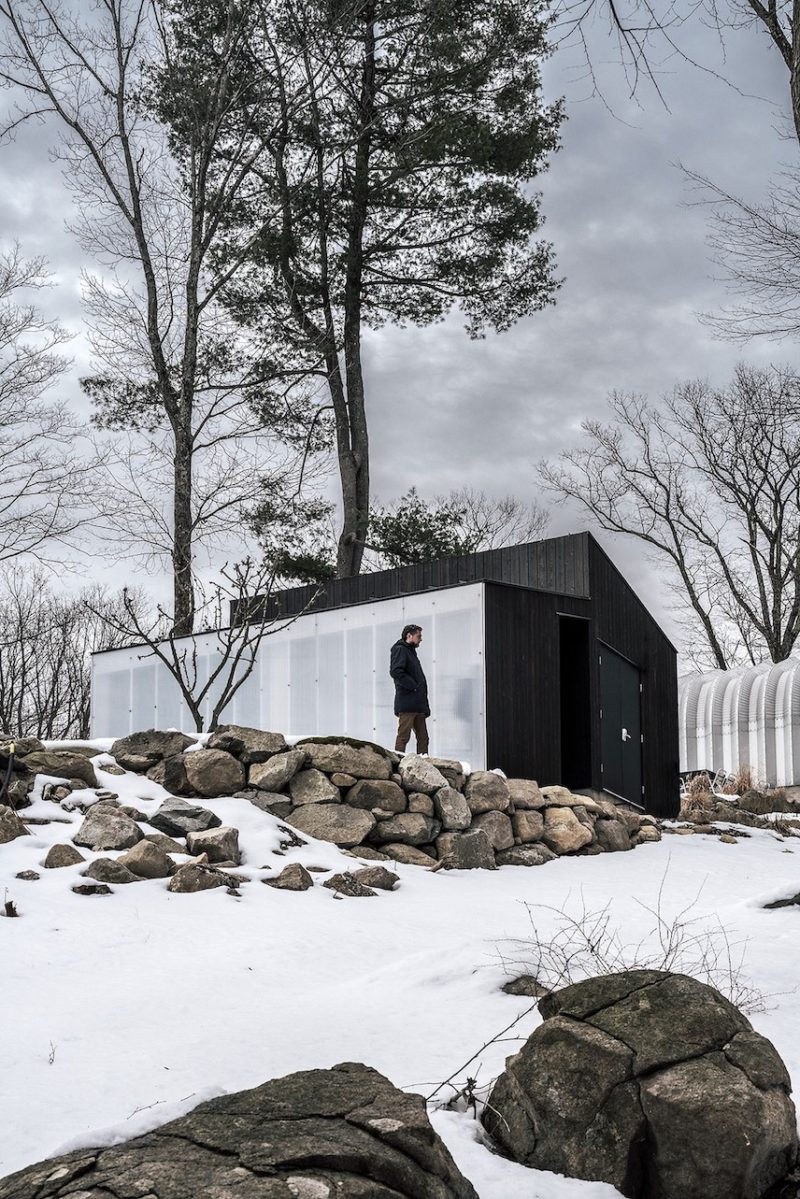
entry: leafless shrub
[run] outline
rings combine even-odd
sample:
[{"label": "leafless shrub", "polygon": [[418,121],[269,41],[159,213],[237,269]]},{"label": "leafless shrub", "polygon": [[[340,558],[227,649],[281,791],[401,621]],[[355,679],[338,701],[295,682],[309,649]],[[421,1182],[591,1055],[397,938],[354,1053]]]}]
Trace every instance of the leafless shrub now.
[{"label": "leafless shrub", "polygon": [[[547,905],[526,905],[531,927],[531,937],[508,942],[510,953],[501,952],[501,959],[508,973],[530,973],[550,991],[585,979],[635,969],[651,969],[686,974],[716,988],[740,1009],[748,1014],[765,1010],[765,997],[746,977],[743,969],[748,940],[737,940],[717,917],[698,913],[697,906],[702,888],[680,910],[668,912],[665,900],[666,870],[653,906],[636,899],[637,906],[652,917],[653,924],[639,941],[631,943],[625,939],[625,923],[615,917],[612,900],[597,910],[588,906],[582,892],[578,900],[558,908]],[[547,937],[539,930],[539,912],[555,917],[555,931]]]}]

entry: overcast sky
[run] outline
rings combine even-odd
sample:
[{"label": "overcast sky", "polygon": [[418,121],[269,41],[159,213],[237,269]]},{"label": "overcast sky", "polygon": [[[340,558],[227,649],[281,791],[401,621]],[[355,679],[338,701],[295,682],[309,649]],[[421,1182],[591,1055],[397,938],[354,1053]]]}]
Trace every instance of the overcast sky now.
[{"label": "overcast sky", "polygon": [[[686,204],[690,197],[679,163],[754,199],[764,195],[771,175],[795,158],[798,146],[787,138],[788,72],[763,33],[755,30],[731,31],[722,48],[715,34],[696,22],[679,31],[680,45],[708,70],[699,70],[675,56],[658,76],[668,109],[645,83],[632,101],[601,26],[592,31],[593,59],[603,87],[603,99],[592,95],[578,50],[560,49],[545,67],[546,98],[566,95],[568,119],[563,126],[563,144],[542,184],[546,235],[555,245],[562,284],[556,307],[526,320],[509,333],[469,342],[457,317],[425,330],[388,330],[368,338],[367,356],[374,491],[385,502],[414,486],[429,496],[466,485],[499,495],[512,492],[525,499],[543,499],[535,464],[575,442],[582,419],[601,415],[612,388],[660,395],[682,379],[702,376],[723,385],[737,361],[794,363],[794,346],[762,343],[745,348],[717,340],[697,319],[698,311],[717,309],[725,299],[706,248],[707,212]],[[46,156],[53,134],[41,126],[21,133],[14,144],[0,148],[0,237],[4,244],[18,238],[25,254],[46,254],[57,279],[46,306],[76,334],[71,349],[76,361],[68,393],[81,405],[76,379],[89,368],[90,354],[83,340],[79,288],[82,255],[63,223],[69,204],[57,167]],[[601,539],[669,632],[674,632],[657,568],[644,563],[638,546]],[[553,516],[553,533],[587,527],[585,518],[560,509]],[[126,570],[118,568],[114,578],[122,584]]]}]

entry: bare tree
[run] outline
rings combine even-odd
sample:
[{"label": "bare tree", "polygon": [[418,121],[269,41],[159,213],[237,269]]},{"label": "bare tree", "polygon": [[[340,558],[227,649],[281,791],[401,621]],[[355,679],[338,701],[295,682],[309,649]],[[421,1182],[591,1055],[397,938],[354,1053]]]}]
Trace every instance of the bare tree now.
[{"label": "bare tree", "polygon": [[89,512],[88,498],[90,463],[81,457],[78,443],[82,430],[62,403],[50,402],[44,398],[69,365],[60,350],[68,338],[65,332],[24,298],[27,292],[46,288],[48,281],[43,258],[24,259],[18,246],[0,257],[0,562],[28,554],[45,561],[56,544],[62,548],[73,539]]},{"label": "bare tree", "polygon": [[449,501],[461,510],[461,523],[466,537],[475,550],[480,550],[525,543],[540,539],[544,534],[549,522],[549,514],[536,503],[526,503],[511,494],[498,498],[487,495],[485,491],[465,487],[452,491],[448,497],[437,497],[437,502]]},{"label": "bare tree", "polygon": [[800,635],[800,379],[789,370],[759,370],[739,365],[730,386],[718,390],[698,381],[681,385],[657,407],[642,397],[616,394],[610,399],[612,422],[584,421],[584,444],[563,454],[558,462],[541,464],[545,482],[560,499],[569,499],[588,512],[602,529],[638,539],[651,551],[655,560],[670,567],[668,578],[684,611],[689,610],[702,633],[706,661],[721,669],[744,663],[788,658]]},{"label": "bare tree", "polygon": [[[141,644],[140,659],[153,658],[165,668],[176,684],[198,732],[204,731],[206,721],[205,708],[209,713],[207,731],[215,730],[223,713],[255,668],[258,650],[264,638],[290,626],[302,613],[283,620],[273,618],[270,601],[275,581],[274,566],[247,560],[221,570],[219,579],[205,590],[197,611],[200,627],[192,635],[178,635],[168,613],[160,605],[149,619],[144,616],[134,594],[124,588],[121,611],[97,613],[116,638]],[[211,664],[207,671],[203,668],[207,658]],[[314,594],[303,612],[314,602]]]},{"label": "bare tree", "polygon": [[[40,567],[17,563],[5,571],[0,582],[0,728],[12,734],[50,739],[87,737],[90,733],[91,653],[99,648],[113,648],[122,642],[106,623],[108,616],[119,617],[123,610],[121,595],[111,595],[97,584],[71,595],[57,595],[52,586],[51,576]],[[134,593],[128,600],[137,609],[142,605],[141,597]]]},{"label": "bare tree", "polygon": [[233,208],[253,161],[241,75],[244,27],[234,0],[222,5],[214,30],[215,57],[180,116],[181,151],[175,151],[176,122],[170,123],[152,87],[157,71],[176,71],[170,13],[155,0],[102,0],[82,17],[44,0],[0,0],[0,79],[14,89],[21,105],[6,122],[8,134],[33,117],[55,121],[65,174],[78,199],[75,233],[103,270],[85,278],[85,294],[99,372],[85,383],[102,427],[158,436],[170,482],[168,510],[158,504],[159,548],[170,556],[173,578],[173,618],[177,633],[189,633],[194,624],[195,539],[198,531],[195,481],[205,455],[231,453],[242,434],[297,415],[264,381],[273,374],[262,347],[256,354],[244,338],[234,339],[218,305],[220,289],[233,278],[250,243],[211,281],[208,270],[223,216]]}]

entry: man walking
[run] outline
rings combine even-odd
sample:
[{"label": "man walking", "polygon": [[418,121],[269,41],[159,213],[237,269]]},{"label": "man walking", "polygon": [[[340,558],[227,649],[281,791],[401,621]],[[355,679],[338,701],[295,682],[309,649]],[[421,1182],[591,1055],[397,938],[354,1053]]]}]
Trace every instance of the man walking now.
[{"label": "man walking", "polygon": [[409,624],[404,627],[400,639],[391,647],[390,673],[395,685],[394,711],[399,720],[395,749],[404,752],[413,729],[415,735],[417,754],[427,754],[429,743],[426,720],[430,713],[426,678],[417,655],[417,649],[422,639],[422,629],[419,625]]}]

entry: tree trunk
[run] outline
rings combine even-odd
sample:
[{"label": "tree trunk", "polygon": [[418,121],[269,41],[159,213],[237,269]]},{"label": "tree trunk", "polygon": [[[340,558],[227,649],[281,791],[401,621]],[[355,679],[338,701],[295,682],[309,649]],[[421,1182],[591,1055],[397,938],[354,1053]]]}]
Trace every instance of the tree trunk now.
[{"label": "tree trunk", "polygon": [[192,455],[191,434],[179,424],[175,430],[173,516],[173,540],[172,555],[174,590],[173,601],[173,631],[176,636],[190,635],[194,628],[195,608],[192,551]]}]

